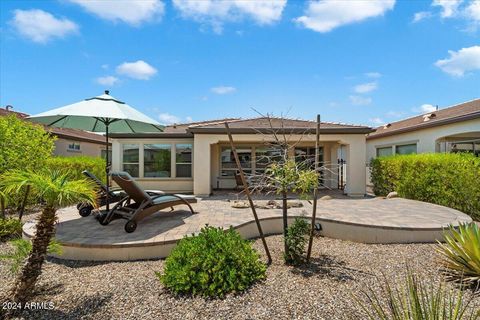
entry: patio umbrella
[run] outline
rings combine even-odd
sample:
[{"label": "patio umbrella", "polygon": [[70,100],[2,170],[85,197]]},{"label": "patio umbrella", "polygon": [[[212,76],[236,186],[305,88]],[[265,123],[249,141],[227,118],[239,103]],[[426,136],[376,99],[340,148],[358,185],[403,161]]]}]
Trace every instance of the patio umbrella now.
[{"label": "patio umbrella", "polygon": [[109,208],[108,199],[109,177],[108,171],[109,161],[109,147],[108,143],[109,133],[123,133],[162,132],[164,127],[157,122],[138,111],[124,102],[116,99],[110,95],[107,89],[105,94],[84,100],[79,102],[31,116],[26,118],[34,122],[56,127],[78,129],[94,132],[105,132],[106,156],[107,211]]}]

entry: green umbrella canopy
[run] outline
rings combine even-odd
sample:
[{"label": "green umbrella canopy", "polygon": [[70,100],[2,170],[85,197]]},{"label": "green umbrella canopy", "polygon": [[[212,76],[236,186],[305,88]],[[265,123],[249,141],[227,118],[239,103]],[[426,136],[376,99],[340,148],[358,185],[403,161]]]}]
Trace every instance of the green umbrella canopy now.
[{"label": "green umbrella canopy", "polygon": [[27,118],[29,120],[50,126],[65,128],[79,129],[94,132],[105,132],[106,140],[106,170],[107,202],[106,207],[109,211],[109,179],[108,138],[109,132],[120,133],[162,132],[164,128],[156,121],[150,118],[123,102],[116,99],[109,95],[109,91],[105,91],[105,94],[72,104],[41,113]]},{"label": "green umbrella canopy", "polygon": [[162,132],[164,127],[156,121],[143,114],[125,103],[110,96],[107,90],[105,94],[79,102],[31,116],[28,119],[34,122],[57,127],[79,129],[94,132],[107,132],[106,124],[108,124],[108,132],[113,133],[129,133],[152,132]]}]

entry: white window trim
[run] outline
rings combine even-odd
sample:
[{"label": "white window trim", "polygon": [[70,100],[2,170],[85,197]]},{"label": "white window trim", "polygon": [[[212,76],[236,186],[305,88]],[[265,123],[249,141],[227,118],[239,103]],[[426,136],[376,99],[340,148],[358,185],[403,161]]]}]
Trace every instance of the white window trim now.
[{"label": "white window trim", "polygon": [[394,143],[383,144],[375,145],[375,158],[378,157],[377,154],[377,149],[382,148],[392,147],[392,155],[396,155],[396,147],[399,146],[410,145],[415,144],[416,146],[417,155],[418,153],[418,146],[419,140],[411,140],[407,141],[403,141]]},{"label": "white window trim", "polygon": [[[194,167],[193,159],[194,149],[194,141],[192,140],[170,139],[166,140],[162,139],[142,139],[141,141],[132,139],[119,140],[120,156],[120,163],[119,161],[120,170],[123,170],[123,144],[135,144],[139,146],[139,177],[136,178],[136,180],[143,181],[156,181],[154,180],[169,181],[173,180],[176,181],[193,181]],[[167,144],[171,145],[171,177],[144,177],[144,144]],[[176,177],[176,144],[190,144],[192,147],[192,164],[191,162],[192,170],[192,177]]]}]

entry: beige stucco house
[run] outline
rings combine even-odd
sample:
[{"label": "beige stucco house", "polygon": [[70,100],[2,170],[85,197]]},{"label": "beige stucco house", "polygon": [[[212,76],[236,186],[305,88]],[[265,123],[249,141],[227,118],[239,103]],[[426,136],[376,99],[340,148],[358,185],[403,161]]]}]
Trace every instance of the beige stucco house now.
[{"label": "beige stucco house", "polygon": [[367,161],[374,157],[395,154],[424,153],[445,152],[469,152],[480,155],[480,98],[470,101],[399,121],[386,124],[377,128],[375,132],[370,133],[367,137]]},{"label": "beige stucco house", "polygon": [[[300,120],[260,117],[251,119],[228,119],[167,126],[164,132],[147,134],[112,134],[112,169],[128,171],[145,188],[162,190],[170,192],[190,192],[200,196],[208,196],[216,189],[227,189],[236,187],[235,177],[236,169],[224,123],[228,121],[243,168],[248,173],[258,173],[264,171],[266,163],[261,161],[265,154],[275,155],[275,149],[268,145],[274,141],[273,133],[283,136],[297,145],[291,151],[291,157],[302,157],[314,155],[316,122]],[[370,127],[325,122],[321,124],[321,160],[324,166],[323,176],[324,185],[329,188],[338,188],[340,180],[345,182],[344,192],[353,196],[364,196],[365,190],[366,134],[373,132]],[[345,160],[343,179],[341,179],[338,160]]]}]

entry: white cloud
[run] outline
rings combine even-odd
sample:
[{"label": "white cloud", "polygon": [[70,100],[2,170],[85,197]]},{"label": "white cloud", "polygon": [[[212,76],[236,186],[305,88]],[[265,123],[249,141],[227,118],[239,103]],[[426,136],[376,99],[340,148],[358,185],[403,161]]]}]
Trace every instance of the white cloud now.
[{"label": "white cloud", "polygon": [[476,70],[480,70],[480,46],[471,46],[473,47],[463,48],[458,51],[449,51],[450,57],[435,62],[435,66],[439,67],[443,71],[453,76],[458,77],[462,77],[467,72]]},{"label": "white cloud", "polygon": [[236,91],[236,88],[231,86],[219,86],[217,87],[213,87],[210,89],[213,93],[221,95],[232,93]]},{"label": "white cloud", "polygon": [[370,97],[356,96],[349,96],[349,98],[352,104],[355,105],[363,105],[363,106],[371,104],[372,100]]},{"label": "white cloud", "polygon": [[105,77],[100,77],[96,78],[96,82],[101,85],[106,86],[113,86],[119,82],[119,80],[117,77],[111,76],[103,76]]},{"label": "white cloud", "polygon": [[[158,116],[159,122],[164,125],[168,125],[184,123],[188,123],[193,122],[193,121],[192,117],[188,116],[184,118],[185,121],[181,120],[183,119],[179,117],[168,113],[160,113]],[[158,110],[156,107],[155,110]]]},{"label": "white cloud", "polygon": [[19,33],[33,41],[39,43],[45,43],[54,38],[62,38],[69,34],[76,33],[79,28],[74,22],[65,18],[56,18],[51,14],[42,10],[36,9],[30,10],[15,10],[13,20],[10,22]]},{"label": "white cloud", "polygon": [[370,119],[369,118],[370,123],[374,124],[375,125],[381,125],[385,123],[381,118],[375,117]]},{"label": "white cloud", "polygon": [[354,87],[354,91],[357,93],[367,93],[376,90],[378,86],[376,82],[368,82],[370,83],[365,83],[357,85]]},{"label": "white cloud", "polygon": [[465,10],[467,17],[475,22],[480,23],[480,0],[475,0],[477,1],[472,1],[469,5]]},{"label": "white cloud", "polygon": [[326,0],[310,1],[305,11],[303,16],[296,18],[295,21],[307,28],[319,32],[328,32],[338,27],[349,24],[362,21],[366,19],[384,15],[388,10],[392,10],[395,4],[395,0],[364,0],[348,1]]},{"label": "white cloud", "polygon": [[135,79],[144,80],[148,80],[157,73],[156,69],[144,61],[143,60],[139,60],[135,62],[125,62],[120,65],[116,67],[116,71],[118,74],[125,75],[131,78]]},{"label": "white cloud", "polygon": [[287,0],[258,0],[254,1],[236,0],[222,1],[224,0],[205,0],[201,1],[195,0],[173,0],[174,7],[179,10],[183,18],[192,19],[200,23],[210,25],[215,33],[221,33],[223,29],[223,23],[227,21],[237,21],[247,17],[251,18],[256,22],[261,25],[271,24],[280,20],[283,10],[286,5]]},{"label": "white cloud", "polygon": [[160,19],[163,15],[165,10],[165,6],[163,2],[159,0],[117,0],[113,1],[95,0],[68,0],[71,2],[79,5],[89,12],[103,19],[116,22],[121,21],[131,25],[137,26],[144,22],[154,21]]},{"label": "white cloud", "polygon": [[167,113],[162,113],[158,115],[158,118],[161,124],[168,125],[181,122],[180,118],[174,115]]},{"label": "white cloud", "polygon": [[365,76],[369,78],[379,78],[383,75],[381,73],[377,72],[369,72],[365,73]]},{"label": "white cloud", "polygon": [[436,111],[436,107],[430,104],[424,104],[419,107],[416,107],[412,109],[413,112],[422,113],[422,114],[426,113],[430,113]]},{"label": "white cloud", "polygon": [[458,8],[463,1],[464,0],[433,0],[432,5],[433,6],[438,6],[442,8],[441,17],[444,18],[448,18],[456,16],[458,12]]},{"label": "white cloud", "polygon": [[430,18],[432,15],[432,13],[428,11],[421,11],[423,12],[418,12],[414,14],[414,16],[412,20],[413,23],[416,23],[428,18]]}]

